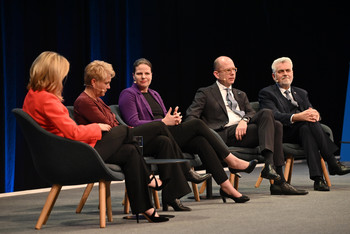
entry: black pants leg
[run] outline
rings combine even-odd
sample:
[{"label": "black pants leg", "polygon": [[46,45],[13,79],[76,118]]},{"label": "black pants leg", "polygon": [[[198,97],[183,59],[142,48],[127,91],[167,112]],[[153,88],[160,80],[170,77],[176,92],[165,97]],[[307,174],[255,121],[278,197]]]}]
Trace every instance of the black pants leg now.
[{"label": "black pants leg", "polygon": [[176,126],[170,126],[169,129],[181,149],[185,152],[193,153],[197,153],[201,159],[205,167],[208,171],[212,173],[213,177],[217,184],[220,184],[227,180],[228,178],[222,166],[221,161],[228,156],[230,152],[228,150],[227,146],[217,139],[217,138],[205,124],[202,120],[197,119],[193,119]]},{"label": "black pants leg", "polygon": [[104,134],[101,140],[97,142],[95,148],[99,153],[105,162],[120,165],[125,175],[125,182],[133,214],[134,213],[141,213],[153,207],[149,193],[148,185],[150,180],[149,177],[150,173],[145,162],[143,157],[139,153],[135,145],[133,144],[128,144],[130,137],[128,128],[123,126],[120,126],[113,128],[108,132]]},{"label": "black pants leg", "polygon": [[334,160],[334,153],[338,148],[329,138],[322,128],[319,122],[314,123],[310,122],[297,122],[290,126],[284,126],[284,141],[292,143],[298,143],[302,145],[305,151],[310,174],[310,178],[322,176],[322,170],[320,160],[320,152],[325,161]]},{"label": "black pants leg", "polygon": [[228,146],[244,147],[248,147],[252,148],[258,146],[259,146],[261,151],[267,150],[273,153],[273,162],[269,162],[275,164],[275,166],[284,166],[284,157],[282,144],[283,134],[283,130],[282,125],[279,121],[275,121],[272,111],[267,109],[262,109],[255,114],[250,121],[248,125],[246,134],[241,141],[237,140],[235,136],[237,125],[232,126],[227,128],[223,133],[218,133],[221,135],[226,134],[226,142]]},{"label": "black pants leg", "polygon": [[[165,124],[161,122],[153,122],[146,124],[133,128],[132,131],[134,135],[139,135],[143,136],[144,144],[144,154],[152,156],[159,159],[183,159],[182,151],[181,150],[173,138],[171,134]],[[158,165],[159,173],[160,177],[164,182],[166,179],[170,179],[168,184],[162,191],[162,200],[165,202],[169,202],[182,197],[187,194],[191,192],[191,190],[186,179],[184,175],[190,168],[188,164],[182,163],[180,164],[168,164]]]}]

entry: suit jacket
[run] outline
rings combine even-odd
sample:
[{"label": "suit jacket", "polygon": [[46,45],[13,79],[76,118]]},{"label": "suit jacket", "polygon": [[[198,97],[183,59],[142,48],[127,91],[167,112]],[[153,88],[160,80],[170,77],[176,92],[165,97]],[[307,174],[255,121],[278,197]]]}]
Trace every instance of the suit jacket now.
[{"label": "suit jacket", "polygon": [[[258,99],[259,99],[260,108],[267,108],[272,110],[274,114],[275,119],[280,121],[284,125],[291,125],[290,119],[293,113],[295,112],[291,112],[292,105],[289,100],[286,99],[282,94],[278,86],[275,84],[264,88],[259,91]],[[294,99],[299,105],[298,110],[302,111],[306,110],[312,106],[309,100],[307,91],[303,89],[291,86],[291,93]]]},{"label": "suit jacket", "polygon": [[[198,89],[196,93],[195,97],[192,103],[186,112],[186,120],[190,120],[196,118],[202,119],[209,127],[217,131],[223,129],[229,120],[228,115],[225,104],[218,86],[215,82],[213,85],[206,87]],[[243,117],[251,118],[254,116],[255,112],[251,106],[248,99],[246,93],[238,89],[232,88],[233,95],[239,106],[240,110],[245,111],[245,116]]]},{"label": "suit jacket", "polygon": [[25,98],[23,106],[23,110],[29,114],[38,124],[46,130],[50,132],[59,136],[86,143],[93,147],[94,147],[97,141],[101,139],[102,133],[100,128],[97,123],[86,125],[77,125],[70,117],[67,109],[55,95],[46,91],[37,91],[29,90]]},{"label": "suit jacket", "polygon": [[[121,113],[124,120],[128,125],[135,127],[147,123],[154,121],[161,121],[161,119],[154,119],[154,117],[150,106],[146,99],[138,88],[136,84],[133,84],[130,88],[124,89],[121,93],[119,97],[119,102],[118,102]],[[159,93],[151,89],[148,89],[148,93],[159,103],[163,111],[165,116],[167,112],[163,101]]]}]

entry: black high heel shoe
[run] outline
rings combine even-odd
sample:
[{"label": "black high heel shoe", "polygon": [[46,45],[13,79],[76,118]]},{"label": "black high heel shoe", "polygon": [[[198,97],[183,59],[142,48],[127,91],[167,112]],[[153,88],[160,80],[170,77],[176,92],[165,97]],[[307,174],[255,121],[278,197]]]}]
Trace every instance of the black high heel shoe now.
[{"label": "black high heel shoe", "polygon": [[251,173],[254,169],[256,166],[258,162],[259,161],[255,159],[251,161],[250,160],[248,167],[245,169],[234,169],[229,167],[229,171],[234,174],[241,172]]},{"label": "black high heel shoe", "polygon": [[156,186],[155,187],[149,186],[149,188],[159,191],[163,189],[165,187],[166,187],[170,180],[171,179],[167,179],[163,181],[162,180],[162,184],[163,185],[159,186],[156,178],[154,174],[150,181],[151,182],[152,180],[156,180],[155,181]]},{"label": "black high heel shoe", "polygon": [[243,196],[236,198],[238,197],[234,197],[230,195],[225,192],[220,188],[220,194],[222,199],[225,204],[226,202],[226,198],[228,198],[232,199],[237,203],[244,203],[250,200],[251,199],[247,196],[245,195],[241,195]]},{"label": "black high heel shoe", "polygon": [[174,201],[170,202],[166,202],[162,201],[163,209],[163,211],[168,211],[168,206],[171,205],[175,212],[176,211],[189,211],[193,210],[189,207],[184,206],[181,201],[180,199],[175,199]]},{"label": "black high heel shoe", "polygon": [[[169,221],[169,218],[162,216],[157,217],[155,216],[156,210],[155,208],[154,211],[150,217],[148,214],[144,213],[142,213],[145,218],[151,223],[156,223]],[[139,214],[136,214],[137,223],[139,223]]]}]

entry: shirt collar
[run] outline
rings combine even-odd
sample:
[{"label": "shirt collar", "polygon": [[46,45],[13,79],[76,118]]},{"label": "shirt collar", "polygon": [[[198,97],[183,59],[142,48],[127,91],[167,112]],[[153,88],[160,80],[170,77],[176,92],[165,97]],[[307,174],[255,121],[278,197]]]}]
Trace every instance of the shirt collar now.
[{"label": "shirt collar", "polygon": [[[227,88],[227,87],[223,85],[217,80],[216,83],[218,86],[220,90],[226,90]],[[232,84],[229,88],[232,92]]]},{"label": "shirt collar", "polygon": [[[276,83],[277,86],[282,94],[285,95],[285,93],[286,89],[285,89],[281,87],[280,87],[278,83]],[[290,94],[291,92],[291,86],[286,90],[289,90]]]}]

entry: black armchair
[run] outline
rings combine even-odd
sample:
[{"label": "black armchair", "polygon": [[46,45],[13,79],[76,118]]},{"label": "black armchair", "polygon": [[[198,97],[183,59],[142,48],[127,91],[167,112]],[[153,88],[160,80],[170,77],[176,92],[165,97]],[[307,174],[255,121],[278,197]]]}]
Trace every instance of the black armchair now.
[{"label": "black armchair", "polygon": [[39,175],[49,183],[52,184],[52,187],[45,204],[39,217],[35,228],[40,229],[46,223],[61,189],[63,185],[73,185],[99,182],[100,222],[100,227],[103,228],[106,224],[106,205],[107,207],[108,220],[112,222],[112,215],[110,193],[110,181],[120,181],[124,180],[124,174],[119,166],[111,164],[106,164],[99,155],[96,150],[87,144],[77,141],[72,140],[55,135],[45,130],[41,127],[25,112],[21,109],[17,108],[12,110],[22,131],[29,148],[33,161],[35,167]]}]

